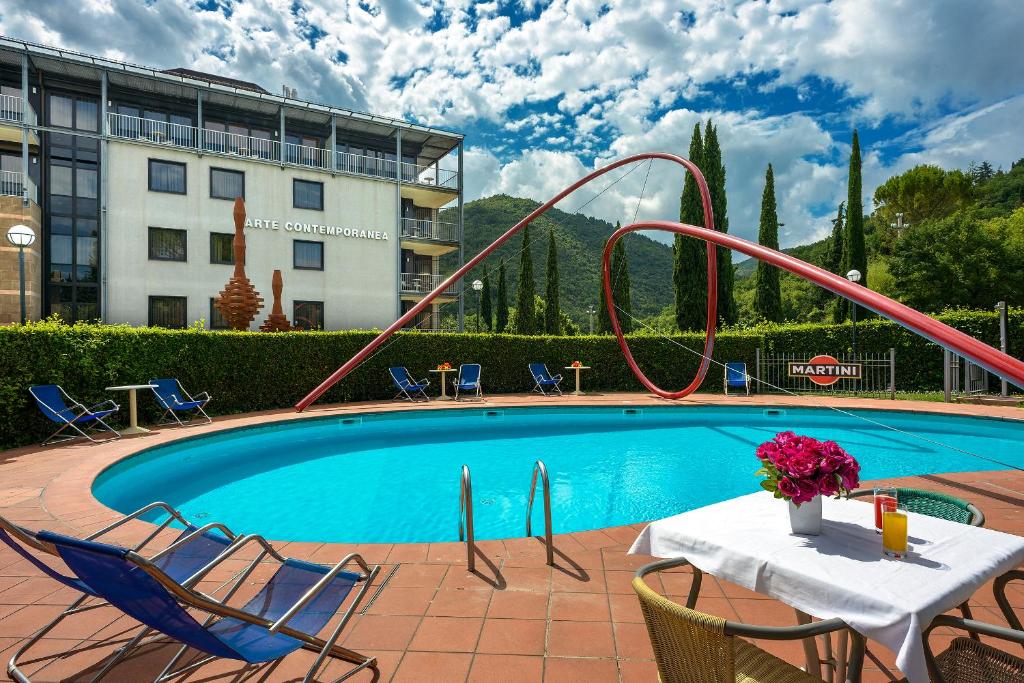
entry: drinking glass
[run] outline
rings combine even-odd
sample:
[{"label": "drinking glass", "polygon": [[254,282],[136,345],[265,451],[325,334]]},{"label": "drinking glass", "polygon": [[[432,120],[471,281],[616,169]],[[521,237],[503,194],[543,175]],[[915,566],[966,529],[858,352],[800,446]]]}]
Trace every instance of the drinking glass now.
[{"label": "drinking glass", "polygon": [[900,559],[906,557],[908,546],[907,514],[905,508],[882,511],[883,521],[882,542],[884,555],[891,558]]},{"label": "drinking glass", "polygon": [[874,499],[873,497],[876,533],[882,534],[883,530],[883,511],[896,511],[898,503],[898,493],[896,488],[889,486],[882,486],[873,489]]}]

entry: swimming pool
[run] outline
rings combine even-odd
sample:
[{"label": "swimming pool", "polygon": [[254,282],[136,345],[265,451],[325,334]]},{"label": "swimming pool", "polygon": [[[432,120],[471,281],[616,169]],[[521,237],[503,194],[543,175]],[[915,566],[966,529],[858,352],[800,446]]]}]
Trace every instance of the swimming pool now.
[{"label": "swimming pool", "polygon": [[[651,520],[757,490],[755,447],[784,428],[838,442],[861,462],[863,480],[928,473],[1001,469],[998,465],[828,409],[687,405],[683,406],[495,408],[410,411],[300,419],[192,438],[141,452],[108,468],[94,481],[93,494],[106,505],[126,513],[154,500],[164,500],[195,519],[224,522],[233,528],[279,540],[326,542],[432,542],[456,540],[460,466],[471,467],[477,539],[522,536],[533,461],[543,459],[550,473],[554,533],[585,530]],[[1024,422],[908,412],[856,410],[856,415],[1017,466],[1024,465]],[[534,534],[544,530],[539,492],[533,520]]]}]

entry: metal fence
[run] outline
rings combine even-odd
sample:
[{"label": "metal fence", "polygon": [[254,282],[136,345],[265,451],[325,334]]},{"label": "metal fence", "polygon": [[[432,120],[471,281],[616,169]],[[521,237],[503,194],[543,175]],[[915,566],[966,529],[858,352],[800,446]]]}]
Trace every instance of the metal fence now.
[{"label": "metal fence", "polygon": [[806,375],[794,375],[791,371],[796,366],[807,364],[818,354],[795,353],[767,355],[757,348],[754,372],[754,390],[760,393],[795,393],[837,395],[851,395],[895,398],[896,387],[895,378],[895,349],[889,349],[888,353],[826,354],[843,365],[859,366],[858,377],[841,376],[831,385],[823,386],[815,383]]},{"label": "metal fence", "polygon": [[989,373],[982,367],[964,358],[944,349],[944,393],[946,402],[949,402],[954,395],[981,395],[989,393]]}]

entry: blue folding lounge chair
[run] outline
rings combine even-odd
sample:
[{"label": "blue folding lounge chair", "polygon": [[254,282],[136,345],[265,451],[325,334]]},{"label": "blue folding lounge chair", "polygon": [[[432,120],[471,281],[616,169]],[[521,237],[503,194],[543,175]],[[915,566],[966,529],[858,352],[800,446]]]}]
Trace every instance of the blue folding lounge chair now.
[{"label": "blue folding lounge chair", "polygon": [[730,388],[745,388],[746,395],[750,395],[751,378],[747,373],[746,365],[742,362],[728,362],[725,365],[724,388],[727,396]]},{"label": "blue folding lounge chair", "polygon": [[[89,407],[71,398],[58,384],[30,386],[29,390],[43,414],[52,421],[61,425],[59,429],[49,436],[42,444],[71,440],[80,436],[94,442],[98,442],[87,432],[100,430],[100,426],[113,434],[115,438],[120,438],[120,434],[105,422],[104,418],[120,409],[111,399]],[[62,431],[69,428],[77,432],[78,436],[70,434],[61,436]]]},{"label": "blue folding lounge chair", "polygon": [[544,363],[530,363],[529,368],[535,383],[534,391],[538,391],[544,395],[548,395],[547,391],[557,391],[558,395],[563,395],[559,385],[563,378],[560,374],[552,376]]},{"label": "blue folding lounge chair", "polygon": [[[208,423],[213,421],[204,411],[205,406],[211,398],[206,391],[194,397],[188,394],[177,379],[170,378],[152,379],[147,382],[153,386],[153,390],[158,402],[165,410],[160,419],[160,424],[176,424],[184,427],[188,422],[183,422],[178,416],[179,412],[195,411],[205,417]],[[169,414],[175,421],[166,419]]]},{"label": "blue folding lounge chair", "polygon": [[[196,574],[199,578],[252,542],[262,548],[223,600],[217,600],[175,580],[160,567],[131,550],[95,542],[81,540],[49,532],[39,532],[38,539],[53,546],[66,565],[99,596],[149,628],[177,640],[184,645],[155,679],[155,683],[189,672],[219,658],[236,659],[252,666],[277,661],[301,648],[319,653],[303,680],[311,682],[328,656],[354,665],[338,681],[367,667],[377,673],[376,660],[335,644],[380,568],[371,569],[359,555],[351,554],[332,567],[282,557],[260,536],[245,536],[235,541],[230,548]],[[281,564],[256,595],[240,608],[227,604],[236,591],[268,555]],[[356,585],[363,584],[326,640],[316,637],[329,624]],[[176,664],[191,646],[205,655],[201,659],[175,669]],[[348,572],[343,568],[354,561],[363,573]],[[206,613],[207,617],[200,623],[192,612]]]},{"label": "blue folding lounge chair", "polygon": [[483,400],[481,385],[481,366],[478,364],[462,364],[459,369],[458,378],[454,380],[455,392],[455,400],[459,400],[461,393],[470,392],[475,393],[476,398]]},{"label": "blue folding lounge chair", "polygon": [[428,379],[424,379],[417,381],[413,380],[407,368],[403,367],[391,367],[389,372],[393,382],[398,391],[393,400],[402,398],[411,402],[416,402],[416,396],[421,395],[424,400],[429,402],[429,398],[425,392],[430,383]]},{"label": "blue folding lounge chair", "polygon": [[[151,513],[166,514],[167,518],[140,542],[130,549],[136,553],[147,552],[150,543],[175,521],[185,529],[165,548],[150,556],[150,561],[176,582],[186,585],[198,580],[195,575],[229,548],[236,537],[226,526],[213,522],[198,528],[189,522],[175,509],[162,502],[155,502],[123,517],[87,537],[89,541],[103,537],[130,521],[145,517],[152,517]],[[22,644],[10,659],[7,669],[9,676],[21,683],[29,683],[29,679],[19,668],[18,660],[42,638],[67,617],[108,605],[91,585],[77,576],[66,576],[40,559],[39,554],[58,556],[56,547],[40,538],[39,534],[0,517],[0,540],[47,576],[82,594],[76,601]],[[108,660],[96,678],[101,677],[126,655],[150,630],[144,629]]]}]

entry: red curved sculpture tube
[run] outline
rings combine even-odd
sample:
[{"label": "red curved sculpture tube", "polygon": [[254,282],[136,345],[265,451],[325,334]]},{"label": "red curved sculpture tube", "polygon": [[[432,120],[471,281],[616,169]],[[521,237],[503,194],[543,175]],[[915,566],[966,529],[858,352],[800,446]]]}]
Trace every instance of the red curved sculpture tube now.
[{"label": "red curved sculpture tube", "polygon": [[[676,155],[657,152],[650,152],[630,156],[613,162],[587,175],[574,183],[532,212],[460,268],[423,299],[397,320],[295,405],[295,410],[301,412],[352,371],[393,334],[412,320],[443,292],[457,282],[473,268],[515,234],[547,211],[562,199],[589,182],[621,166],[649,159],[662,159],[681,165],[694,175],[702,201],[705,225],[714,228],[714,220],[709,189],[703,176],[698,167],[690,161]],[[716,310],[717,292],[717,258],[715,245],[709,241],[707,251],[708,289],[708,311],[704,358],[696,376],[689,386],[681,392],[662,394],[671,397],[680,397],[692,392],[701,384],[707,371],[713,347],[717,314]]]},{"label": "red curved sculpture tube", "polygon": [[610,258],[615,243],[625,235],[638,230],[659,230],[685,235],[740,252],[776,266],[849,299],[966,358],[1019,387],[1024,388],[1024,363],[966,334],[946,325],[931,317],[863,286],[852,283],[845,278],[786,254],[727,234],[695,226],[664,221],[648,221],[625,226],[614,232],[606,244],[603,259],[603,276],[608,310],[616,337],[631,369],[644,386],[661,396],[672,396],[656,386],[645,376],[636,363],[621,331],[610,289]]}]

